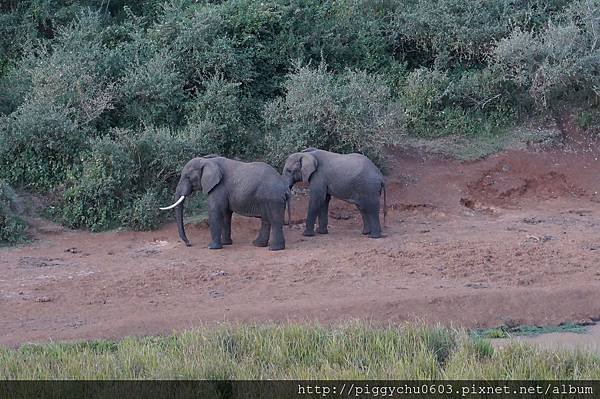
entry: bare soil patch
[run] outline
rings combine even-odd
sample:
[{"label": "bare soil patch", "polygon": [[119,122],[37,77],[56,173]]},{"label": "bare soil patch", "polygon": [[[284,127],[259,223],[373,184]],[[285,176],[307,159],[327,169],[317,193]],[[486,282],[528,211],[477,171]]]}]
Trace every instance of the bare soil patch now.
[{"label": "bare soil patch", "polygon": [[332,201],[329,235],[301,236],[307,197],[301,193],[295,196],[293,210],[294,227],[286,230],[287,249],[276,253],[251,245],[259,226],[258,220],[234,216],[233,245],[217,251],[207,250],[209,235],[206,224],[188,225],[188,235],[194,245],[189,249],[179,241],[174,223],[153,232],[114,231],[97,234],[56,228],[41,222],[34,244],[0,251],[0,344],[15,345],[27,342],[120,337],[126,335],[160,334],[200,325],[223,322],[306,321],[334,322],[350,318],[365,318],[381,324],[416,320],[481,328],[500,325],[507,320],[517,323],[545,325],[568,321],[583,321],[600,318],[600,175],[597,151],[507,151],[479,161],[463,162],[398,149],[389,156],[387,237],[375,241],[360,234],[360,214],[350,204]]}]

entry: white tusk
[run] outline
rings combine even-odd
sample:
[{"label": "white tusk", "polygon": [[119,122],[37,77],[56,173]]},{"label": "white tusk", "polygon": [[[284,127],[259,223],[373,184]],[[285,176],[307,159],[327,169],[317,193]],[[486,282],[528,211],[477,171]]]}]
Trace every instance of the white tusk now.
[{"label": "white tusk", "polygon": [[158,209],[163,210],[168,210],[174,208],[180,204],[185,198],[185,196],[181,196],[175,203],[167,207],[161,207]]}]

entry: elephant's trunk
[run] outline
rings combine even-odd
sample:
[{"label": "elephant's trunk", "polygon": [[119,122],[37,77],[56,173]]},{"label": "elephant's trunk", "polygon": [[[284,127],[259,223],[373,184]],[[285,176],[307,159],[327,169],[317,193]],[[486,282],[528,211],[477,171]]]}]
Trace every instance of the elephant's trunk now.
[{"label": "elephant's trunk", "polygon": [[187,246],[191,246],[190,242],[189,241],[186,236],[183,219],[184,208],[184,204],[185,200],[178,205],[177,206],[175,210],[179,236],[181,239],[186,245]]},{"label": "elephant's trunk", "polygon": [[295,183],[294,178],[293,180],[293,176],[288,176],[290,177],[286,177],[286,178],[288,185],[289,189],[291,190],[293,187]]},{"label": "elephant's trunk", "polygon": [[176,189],[175,196],[178,200],[173,204],[169,206],[164,208],[159,208],[162,210],[172,209],[175,208],[176,220],[177,223],[179,236],[184,243],[188,246],[192,246],[186,236],[185,231],[183,218],[184,210],[184,206],[185,200],[187,196],[191,195],[192,191],[192,187],[189,180],[185,179],[182,177]]}]

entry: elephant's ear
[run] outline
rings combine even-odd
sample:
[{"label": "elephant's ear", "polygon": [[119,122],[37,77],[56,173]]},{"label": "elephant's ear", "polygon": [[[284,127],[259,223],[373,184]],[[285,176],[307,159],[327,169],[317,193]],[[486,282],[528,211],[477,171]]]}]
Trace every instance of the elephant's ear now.
[{"label": "elephant's ear", "polygon": [[313,155],[306,153],[301,158],[301,169],[302,179],[304,183],[308,183],[311,175],[316,171],[318,164],[317,159]]},{"label": "elephant's ear", "polygon": [[203,193],[208,194],[221,180],[223,176],[222,170],[219,165],[214,162],[209,161],[204,164],[202,175],[201,184]]}]

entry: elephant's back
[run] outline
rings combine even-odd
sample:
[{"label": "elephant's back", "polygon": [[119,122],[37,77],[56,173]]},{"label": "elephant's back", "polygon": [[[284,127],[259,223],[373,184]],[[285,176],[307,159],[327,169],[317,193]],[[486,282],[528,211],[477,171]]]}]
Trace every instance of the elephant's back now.
[{"label": "elephant's back", "polygon": [[[329,176],[329,177],[339,181],[343,179],[346,184],[352,184],[353,182],[362,183],[366,180],[375,183],[379,183],[383,182],[383,175],[377,166],[367,157],[361,154],[355,153],[349,154],[337,154],[328,161],[332,164],[330,165],[324,165],[326,171],[332,171],[335,176]],[[339,171],[342,171],[341,176],[340,175]]]},{"label": "elephant's back", "polygon": [[285,194],[288,188],[284,180],[278,172],[271,166],[265,163],[259,162],[245,163],[234,170],[229,183],[231,196],[230,200],[235,203],[242,203],[246,202],[248,198],[253,198],[259,201],[281,201],[285,202]]},{"label": "elephant's back", "polygon": [[369,158],[361,154],[354,154],[336,154],[325,161],[322,166],[326,174],[325,178],[327,182],[328,192],[335,197],[354,203],[364,202],[364,198],[369,198],[373,196],[378,196],[384,179],[380,171]]}]

